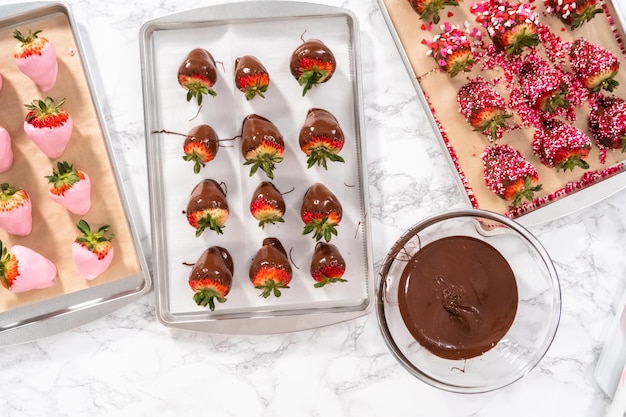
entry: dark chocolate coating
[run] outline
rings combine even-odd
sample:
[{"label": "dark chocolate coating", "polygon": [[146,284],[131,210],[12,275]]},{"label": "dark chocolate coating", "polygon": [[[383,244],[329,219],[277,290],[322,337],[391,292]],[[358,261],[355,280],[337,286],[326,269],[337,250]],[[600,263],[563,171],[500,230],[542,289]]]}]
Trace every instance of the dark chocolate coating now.
[{"label": "dark chocolate coating", "polygon": [[287,271],[291,276],[292,272],[290,263],[286,252],[281,242],[276,238],[264,238],[261,248],[257,252],[250,266],[249,275],[251,282],[260,270],[264,268],[275,267],[283,269]]},{"label": "dark chocolate coating", "polygon": [[[208,279],[224,285],[230,290],[232,284],[232,280],[234,272],[234,265],[233,260],[230,254],[225,248],[217,246],[213,246],[206,249],[197,260],[189,276],[189,282],[196,281],[200,281]],[[228,294],[227,291],[224,295]]]},{"label": "dark chocolate coating", "polygon": [[192,191],[187,207],[187,214],[207,209],[208,208],[220,208],[228,210],[228,205],[225,193],[217,182],[211,179],[204,179],[197,184]]},{"label": "dark chocolate coating", "polygon": [[323,109],[315,108],[311,108],[308,112],[304,123],[300,131],[299,138],[299,143],[301,148],[310,142],[312,138],[322,136],[338,143],[344,143],[344,134],[336,118],[329,112]]},{"label": "dark chocolate coating", "polygon": [[300,62],[303,58],[309,58],[332,63],[332,68],[320,82],[322,83],[328,81],[334,73],[336,66],[336,61],[333,53],[323,42],[317,39],[311,39],[298,46],[292,54],[290,62],[290,70],[292,75],[297,79],[299,78],[302,73]]},{"label": "dark chocolate coating", "polygon": [[254,150],[265,140],[271,143],[275,143],[281,147],[284,147],[284,143],[283,136],[275,125],[269,120],[256,114],[250,114],[244,118],[242,125],[242,154],[246,157],[249,152]]},{"label": "dark chocolate coating", "polygon": [[311,185],[304,196],[301,208],[301,215],[308,212],[327,214],[334,212],[338,214],[338,220],[341,220],[342,216],[342,206],[337,197],[322,183],[316,183]]},{"label": "dark chocolate coating", "polygon": [[217,73],[214,59],[208,51],[202,48],[196,48],[191,50],[185,59],[179,67],[178,72],[179,78],[181,75],[188,76],[199,75],[208,80],[213,84],[215,84],[217,77]]},{"label": "dark chocolate coating", "polygon": [[257,187],[254,192],[251,201],[251,203],[257,200],[261,199],[266,201],[272,206],[276,208],[284,214],[286,210],[286,206],[282,195],[274,185],[274,184],[268,181],[260,183]]}]

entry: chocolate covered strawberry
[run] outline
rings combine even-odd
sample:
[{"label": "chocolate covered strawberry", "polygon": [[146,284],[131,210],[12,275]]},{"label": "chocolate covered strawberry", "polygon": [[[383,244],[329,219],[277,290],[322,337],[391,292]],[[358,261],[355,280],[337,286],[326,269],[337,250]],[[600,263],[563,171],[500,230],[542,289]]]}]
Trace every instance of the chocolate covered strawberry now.
[{"label": "chocolate covered strawberry", "polygon": [[260,297],[267,298],[271,296],[280,297],[282,289],[287,289],[292,277],[292,269],[286,252],[280,241],[276,238],[264,238],[262,246],[257,252],[251,264],[249,271],[249,278],[254,287],[262,291]]},{"label": "chocolate covered strawberry", "polygon": [[544,0],[544,3],[547,13],[556,16],[565,24],[569,26],[572,31],[580,27],[587,22],[591,21],[597,14],[601,14],[603,12],[597,0]]},{"label": "chocolate covered strawberry", "polygon": [[619,70],[619,61],[616,55],[604,48],[583,38],[579,38],[572,43],[570,54],[570,62],[573,73],[583,86],[592,92],[597,92],[603,89],[610,92],[620,84],[615,78]]},{"label": "chocolate covered strawberry", "polygon": [[190,130],[185,138],[183,146],[183,159],[194,163],[193,169],[194,173],[199,173],[201,168],[214,159],[219,149],[219,139],[217,134],[213,128],[205,123],[194,127]]},{"label": "chocolate covered strawberry", "polygon": [[8,131],[2,126],[0,126],[0,173],[8,171],[11,167],[13,163],[13,156],[12,143],[10,135]]},{"label": "chocolate covered strawberry", "polygon": [[97,231],[92,232],[90,226],[85,220],[81,219],[77,224],[77,228],[81,233],[75,240],[72,245],[72,260],[79,274],[86,279],[91,280],[105,272],[110,266],[114,256],[114,248],[112,244],[114,234],[107,234],[110,226],[106,225],[99,227]]},{"label": "chocolate covered strawberry", "polygon": [[84,215],[90,210],[91,204],[91,200],[90,196],[91,190],[91,181],[88,175],[84,171],[76,169],[66,161],[57,162],[57,169],[52,171],[52,175],[46,176],[49,182],[49,188],[48,193],[51,199],[73,213],[79,215]]},{"label": "chocolate covered strawberry", "polygon": [[28,111],[25,118],[24,125],[24,130],[26,134],[36,145],[40,150],[50,158],[56,158],[62,155],[66,148],[71,138],[73,127],[73,122],[69,113],[62,108],[66,99],[62,99],[57,105],[51,97],[46,97],[46,100],[34,100],[32,103],[25,105]]},{"label": "chocolate covered strawberry", "polygon": [[314,285],[315,288],[320,288],[326,285],[339,282],[348,282],[343,278],[346,268],[346,264],[344,259],[335,245],[323,242],[318,242],[315,247],[310,266],[310,271],[311,275],[316,282]]},{"label": "chocolate covered strawberry", "polygon": [[528,55],[521,66],[518,73],[519,85],[519,89],[527,106],[539,112],[561,115],[566,115],[573,111],[573,107],[568,97],[569,88],[567,83],[565,74],[559,69],[551,65],[544,59],[536,55]]},{"label": "chocolate covered strawberry", "polygon": [[529,161],[524,158],[522,154],[511,146],[502,144],[487,147],[484,151],[481,157],[485,182],[488,188],[498,196],[508,202],[514,207],[518,207],[524,199],[532,201],[535,192],[539,191],[542,187],[538,182],[538,173],[536,169]]},{"label": "chocolate covered strawberry", "polygon": [[330,241],[333,235],[337,235],[337,227],[342,219],[343,209],[341,204],[336,196],[322,183],[315,183],[308,188],[303,198],[301,209],[301,218],[305,224],[302,235],[313,234],[313,237],[317,242],[323,238],[326,242]]},{"label": "chocolate covered strawberry", "polygon": [[211,311],[215,311],[215,300],[219,303],[223,303],[227,301],[226,297],[229,293],[231,289],[234,270],[234,265],[233,260],[230,254],[225,248],[217,246],[213,246],[208,248],[203,252],[194,265],[188,279],[188,283],[190,287],[194,292],[193,299],[197,305],[205,307],[208,305]]},{"label": "chocolate covered strawberry", "polygon": [[39,30],[34,32],[29,31],[28,35],[24,35],[17,28],[13,33],[14,38],[19,41],[14,50],[14,59],[18,68],[37,85],[44,92],[50,90],[56,82],[58,71],[57,53],[54,44],[47,39],[38,35],[43,31]]},{"label": "chocolate covered strawberry", "polygon": [[247,100],[251,100],[258,95],[260,98],[265,98],[264,94],[267,90],[270,83],[270,79],[268,71],[256,57],[251,55],[246,55],[235,59],[235,84],[238,89],[243,92]]},{"label": "chocolate covered strawberry", "polygon": [[614,96],[601,96],[591,102],[588,120],[588,125],[591,136],[599,146],[610,149],[619,149],[624,153],[626,150],[626,101],[620,97]]},{"label": "chocolate covered strawberry", "polygon": [[7,182],[0,184],[0,228],[11,234],[19,236],[25,236],[30,234],[32,230],[32,203],[30,198],[26,191],[18,187],[10,186]]},{"label": "chocolate covered strawberry", "polygon": [[57,273],[57,269],[53,262],[39,253],[27,247],[19,245],[15,245],[9,250],[0,240],[0,284],[5,288],[16,293],[37,289],[47,288],[55,285]]},{"label": "chocolate covered strawberry", "polygon": [[308,156],[307,163],[307,168],[317,165],[327,169],[327,161],[338,162],[345,162],[343,158],[338,154],[343,148],[345,141],[343,132],[336,118],[329,112],[325,110],[316,108],[308,109],[305,121],[299,133],[299,144],[302,151]]},{"label": "chocolate covered strawberry", "polygon": [[191,50],[180,65],[178,69],[177,77],[179,85],[187,91],[186,99],[189,103],[194,98],[200,106],[204,96],[209,95],[214,97],[218,94],[212,89],[217,80],[217,72],[214,58],[208,51],[202,48],[196,48]]},{"label": "chocolate covered strawberry", "polygon": [[468,123],[477,131],[485,135],[489,140],[494,141],[500,139],[507,128],[507,120],[513,116],[508,112],[506,102],[503,96],[498,92],[481,77],[478,77],[463,85],[460,89],[457,95],[457,101],[460,112]]},{"label": "chocolate covered strawberry", "polygon": [[303,88],[302,96],[305,96],[308,91],[315,86],[329,81],[336,69],[336,61],[333,53],[328,46],[324,44],[321,40],[313,39],[304,42],[294,50],[291,56],[290,65],[290,69],[291,73]]},{"label": "chocolate covered strawberry", "polygon": [[588,169],[590,164],[586,161],[592,146],[592,142],[588,135],[580,129],[558,119],[548,118],[543,121],[540,125],[536,127],[533,137],[532,148],[534,152],[546,166],[554,168],[558,171],[563,170],[563,171],[572,170],[577,167],[584,169]]},{"label": "chocolate covered strawberry", "polygon": [[269,223],[273,224],[279,222],[284,222],[284,216],[286,208],[282,194],[278,190],[271,182],[263,182],[254,190],[250,204],[250,211],[253,217],[259,221],[258,226],[262,228]]},{"label": "chocolate covered strawberry", "polygon": [[453,26],[445,22],[440,33],[434,36],[432,40],[424,40],[423,43],[429,47],[428,53],[435,61],[440,71],[447,73],[450,77],[454,77],[461,73],[469,72],[473,67],[476,62],[476,55],[474,51],[478,42],[473,40],[471,32],[461,30],[458,26]]},{"label": "chocolate covered strawberry", "polygon": [[195,235],[198,237],[207,229],[214,231],[218,234],[222,234],[224,226],[229,216],[229,208],[225,193],[217,182],[211,179],[204,179],[197,184],[192,191],[188,203],[186,211],[187,222],[196,230]]},{"label": "chocolate covered strawberry", "polygon": [[427,20],[432,19],[432,22],[436,24],[441,20],[439,14],[442,9],[448,6],[459,6],[459,0],[408,0],[412,8],[418,13],[419,17],[423,20]]},{"label": "chocolate covered strawberry", "polygon": [[516,55],[521,53],[526,49],[536,47],[539,43],[539,20],[537,15],[534,10],[532,5],[525,3],[510,3],[505,0],[484,0],[480,3],[470,5],[470,12],[475,15],[475,20],[486,29],[488,34],[491,39],[496,50],[504,52],[508,55]]},{"label": "chocolate covered strawberry", "polygon": [[244,118],[242,125],[242,153],[245,159],[244,165],[251,165],[249,176],[253,176],[259,168],[272,180],[274,177],[273,173],[276,164],[282,162],[284,154],[285,148],[283,137],[277,127],[269,120],[261,116],[254,114],[250,114]]}]

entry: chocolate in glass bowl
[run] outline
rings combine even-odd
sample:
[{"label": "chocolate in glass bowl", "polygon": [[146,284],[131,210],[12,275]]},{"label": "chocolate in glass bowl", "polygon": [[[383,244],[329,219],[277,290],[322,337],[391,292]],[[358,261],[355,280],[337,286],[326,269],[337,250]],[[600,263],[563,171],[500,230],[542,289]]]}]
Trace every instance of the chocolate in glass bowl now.
[{"label": "chocolate in glass bowl", "polygon": [[[479,393],[495,390],[515,382],[531,371],[542,359],[553,340],[560,320],[561,304],[560,287],[556,271],[548,254],[540,243],[531,233],[516,222],[500,214],[478,209],[461,209],[433,216],[418,223],[402,235],[389,251],[382,264],[376,290],[376,311],[380,330],[391,352],[405,369],[425,383],[447,391],[463,393]],[[490,253],[489,259],[499,262],[494,269],[509,275],[499,283],[508,294],[505,298],[513,317],[509,327],[507,314],[504,322],[477,339],[479,343],[475,346],[447,349],[431,351],[419,342],[420,336],[415,334],[420,320],[430,321],[435,314],[421,312],[421,319],[403,317],[402,304],[414,303],[423,287],[416,281],[406,286],[407,278],[412,272],[412,262],[419,260],[421,252],[450,241],[450,237],[476,243]],[[458,264],[458,271],[476,269],[476,259],[448,252],[447,257]],[[437,301],[432,292],[423,296],[423,300]],[[456,302],[470,310],[478,307]],[[439,311],[450,312],[442,308],[439,300]],[[500,313],[508,308],[499,306]],[[447,295],[454,298],[453,292]]]}]

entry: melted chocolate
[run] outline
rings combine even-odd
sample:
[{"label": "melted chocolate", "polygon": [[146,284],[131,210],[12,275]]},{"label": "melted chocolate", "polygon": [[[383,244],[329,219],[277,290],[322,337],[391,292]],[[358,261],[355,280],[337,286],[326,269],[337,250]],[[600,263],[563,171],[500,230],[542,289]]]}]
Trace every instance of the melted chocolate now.
[{"label": "melted chocolate", "polygon": [[201,48],[196,48],[191,50],[183,62],[179,67],[178,72],[179,76],[188,76],[199,75],[205,78],[214,85],[217,79],[217,74],[215,65],[215,61],[211,54],[206,50]]},{"label": "melted chocolate", "polygon": [[307,58],[332,63],[332,69],[326,74],[324,78],[319,81],[321,83],[328,81],[334,73],[336,65],[336,61],[332,52],[322,41],[315,39],[311,39],[300,45],[292,54],[290,62],[290,70],[293,76],[297,79],[302,75],[303,70],[300,62],[303,58]]},{"label": "melted chocolate", "polygon": [[282,135],[274,124],[269,120],[261,116],[254,114],[250,114],[244,118],[242,125],[242,152],[245,158],[248,153],[254,150],[260,145],[262,141],[266,141],[270,143],[274,143],[281,147],[284,147],[284,141]]},{"label": "melted chocolate", "polygon": [[220,208],[228,211],[228,205],[225,193],[217,182],[211,179],[204,179],[196,185],[192,191],[187,207],[187,215],[210,208]]},{"label": "melted chocolate", "polygon": [[251,55],[247,55],[240,57],[235,60],[235,79],[238,80],[239,78],[261,74],[267,74],[267,70],[259,60],[255,57]]},{"label": "melted chocolate", "polygon": [[261,269],[274,267],[286,270],[291,275],[292,271],[287,254],[281,242],[276,238],[269,237],[264,239],[261,247],[256,254],[250,267],[249,276],[252,281]]},{"label": "melted chocolate", "polygon": [[334,194],[324,185],[320,183],[316,183],[311,185],[304,196],[301,208],[301,215],[308,213],[318,213],[325,215],[335,212],[338,217],[338,223],[342,217],[342,205]]},{"label": "melted chocolate", "polygon": [[344,134],[338,123],[337,119],[329,112],[325,110],[316,108],[311,108],[308,112],[303,126],[300,131],[299,138],[299,143],[301,148],[310,142],[314,137],[325,137],[334,142],[343,144],[344,140]]},{"label": "melted chocolate", "polygon": [[464,236],[451,236],[433,242],[420,249],[410,260],[403,271],[400,281],[398,296],[400,312],[407,329],[422,346],[439,357],[456,360],[476,357],[493,348],[509,329],[516,315],[518,299],[517,287],[514,273],[505,258],[492,246],[475,238]]}]

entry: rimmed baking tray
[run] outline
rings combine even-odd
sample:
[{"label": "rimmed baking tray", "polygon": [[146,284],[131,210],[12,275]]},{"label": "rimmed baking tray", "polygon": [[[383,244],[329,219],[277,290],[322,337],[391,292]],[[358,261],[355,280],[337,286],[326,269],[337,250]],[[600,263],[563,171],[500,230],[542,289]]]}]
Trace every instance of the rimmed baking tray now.
[{"label": "rimmed baking tray", "polygon": [[[441,19],[438,25],[422,21],[406,0],[377,0],[381,10],[420,100],[426,109],[429,120],[447,156],[458,183],[471,206],[504,214],[527,226],[543,223],[574,212],[597,202],[623,189],[626,185],[625,165],[626,153],[609,150],[606,162],[599,162],[599,150],[595,145],[588,160],[590,167],[587,171],[577,168],[572,171],[556,173],[554,169],[544,166],[531,150],[532,129],[519,129],[506,133],[500,142],[509,144],[520,151],[539,170],[539,180],[543,187],[533,202],[526,202],[516,209],[511,209],[508,203],[498,197],[487,188],[484,182],[480,157],[487,142],[484,136],[474,131],[459,113],[455,94],[467,79],[462,73],[451,79],[447,74],[435,70],[436,64],[433,58],[427,55],[428,47],[422,42],[432,40],[443,24],[482,29],[476,23],[469,10],[470,5],[476,2],[460,2],[460,7],[447,7],[440,13]],[[542,2],[523,0],[519,3],[531,3],[541,20],[555,36],[567,42],[583,37],[608,49],[620,58],[621,69],[617,76],[620,86],[615,90],[614,95],[626,98],[626,65],[624,43],[624,30],[616,11],[618,2],[606,0],[598,2],[605,12],[574,31],[569,30],[557,18],[546,15]],[[503,77],[500,71],[483,71],[481,65],[475,65],[473,70],[466,75],[473,78],[482,75],[491,81]],[[585,105],[578,109],[575,125],[586,131]]]},{"label": "rimmed baking tray", "polygon": [[[25,342],[64,331],[105,315],[135,300],[151,289],[151,279],[137,233],[137,229],[120,178],[110,141],[76,24],[68,7],[60,2],[32,2],[0,6],[0,73],[4,79],[0,93],[0,123],[11,133],[14,158],[13,166],[6,172],[0,174],[0,181],[24,188],[29,194],[33,203],[33,232],[25,237],[13,236],[0,229],[0,238],[5,246],[23,245],[39,252],[54,262],[58,272],[56,286],[17,294],[0,287],[0,346]],[[57,103],[66,98],[64,107],[70,114],[74,122],[74,130],[68,146],[62,156],[57,159],[48,159],[24,133],[23,126],[26,110],[23,105],[50,95]],[[13,60],[13,51],[17,41],[12,35],[15,28],[26,34],[30,31],[41,30],[41,34],[56,46],[59,67],[58,78],[53,88],[44,93],[18,70]],[[84,280],[74,268],[71,258],[71,244],[79,233],[75,226],[80,218],[84,219],[94,228],[107,224],[116,236],[114,240],[115,255],[111,267],[102,275],[91,281]],[[51,200],[47,194],[48,180],[44,177],[51,174],[58,161],[65,161],[87,172],[92,181],[92,208],[83,216],[75,216]]]},{"label": "rimmed baking tray", "polygon": [[[154,269],[158,317],[167,326],[207,332],[261,334],[285,332],[317,327],[359,317],[372,309],[373,281],[369,225],[360,68],[358,23],[354,15],[343,8],[287,1],[241,2],[200,8],[151,20],[143,25],[140,36],[151,207]],[[182,160],[183,136],[154,133],[165,130],[186,134],[195,125],[210,124],[221,138],[234,138],[240,134],[242,121],[247,114],[257,114],[270,120],[278,127],[286,143],[285,159],[276,168],[273,183],[283,193],[287,208],[285,222],[260,228],[248,210],[253,191],[260,182],[269,180],[261,171],[251,177],[240,150],[241,141],[224,142],[216,157],[197,174],[193,173],[191,163]],[[315,241],[308,235],[302,235],[303,224],[299,217],[302,198],[307,188],[315,182],[323,182],[343,204],[344,218],[331,242],[337,246],[347,263],[346,282],[314,289],[309,269]],[[213,244],[225,247],[234,258],[235,267],[233,287],[225,303],[216,305],[215,311],[196,305],[188,281],[191,266],[205,249]],[[305,154],[299,149],[298,134],[309,108],[324,108],[337,118],[346,138],[346,143],[341,153],[346,163],[330,163],[327,170],[316,167],[307,170]],[[251,262],[265,237],[277,237],[289,253],[294,277],[280,297],[262,298],[249,281],[248,272]],[[226,188],[231,213],[221,236],[208,230],[197,238],[184,213],[192,188],[203,178],[212,178]],[[337,60],[337,70],[329,81],[311,90],[303,97],[301,88],[288,70],[291,54],[304,39],[319,38],[332,50]],[[218,80],[215,85],[216,97],[205,96],[202,106],[186,101],[186,93],[177,83],[177,70],[190,50],[197,47],[207,49],[218,63]],[[259,97],[249,101],[234,86],[234,61],[242,55],[255,55],[270,72],[271,83],[264,99]]]}]

